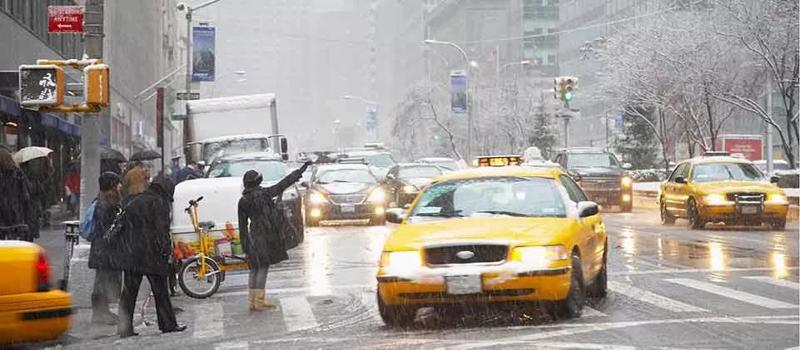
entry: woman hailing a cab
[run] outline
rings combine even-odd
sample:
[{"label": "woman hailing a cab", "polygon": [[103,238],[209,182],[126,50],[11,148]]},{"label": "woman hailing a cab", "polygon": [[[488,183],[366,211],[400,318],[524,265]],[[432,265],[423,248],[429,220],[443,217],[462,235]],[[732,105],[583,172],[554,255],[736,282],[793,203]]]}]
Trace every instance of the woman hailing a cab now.
[{"label": "woman hailing a cab", "polygon": [[249,266],[249,306],[251,311],[256,311],[274,308],[275,306],[265,301],[265,287],[269,265],[288,259],[284,240],[280,233],[280,228],[275,226],[273,218],[278,214],[282,215],[275,206],[274,198],[281,195],[290,186],[298,181],[311,163],[307,162],[302,166],[288,175],[275,185],[265,188],[261,187],[262,175],[254,170],[249,170],[244,174],[243,181],[245,189],[238,204],[238,215],[240,235]]}]

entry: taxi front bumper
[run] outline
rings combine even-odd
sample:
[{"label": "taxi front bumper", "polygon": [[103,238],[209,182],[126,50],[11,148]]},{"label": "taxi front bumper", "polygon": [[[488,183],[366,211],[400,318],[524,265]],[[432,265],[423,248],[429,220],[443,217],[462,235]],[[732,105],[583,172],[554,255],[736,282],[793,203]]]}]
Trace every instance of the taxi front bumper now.
[{"label": "taxi front bumper", "polygon": [[451,276],[458,276],[466,274],[455,269],[441,268],[423,268],[419,278],[406,278],[390,274],[384,274],[379,269],[378,282],[378,293],[384,304],[391,305],[407,304],[422,305],[432,305],[462,303],[487,303],[553,301],[565,299],[570,287],[571,267],[567,266],[542,269],[515,271],[506,268],[502,265],[488,267],[482,267],[468,274],[480,275],[480,291],[468,294],[453,294],[448,291],[447,278]]},{"label": "taxi front bumper", "polygon": [[69,329],[72,315],[71,297],[68,293],[58,290],[53,290],[46,292],[37,292],[0,296],[0,345],[7,344],[52,340],[57,338]]},{"label": "taxi front bumper", "polygon": [[700,205],[698,209],[700,216],[706,220],[732,221],[737,221],[753,219],[772,220],[781,220],[786,218],[789,208],[789,204],[773,204],[766,202],[762,205],[753,205],[751,210],[743,209],[748,206],[736,205],[736,203],[719,205]]}]

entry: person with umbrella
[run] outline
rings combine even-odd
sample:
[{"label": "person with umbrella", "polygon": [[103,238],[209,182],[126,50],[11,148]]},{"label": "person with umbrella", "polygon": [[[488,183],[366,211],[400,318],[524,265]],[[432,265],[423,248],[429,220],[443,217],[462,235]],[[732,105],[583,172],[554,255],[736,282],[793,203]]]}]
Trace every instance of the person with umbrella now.
[{"label": "person with umbrella", "polygon": [[36,219],[34,223],[30,224],[29,231],[34,238],[39,238],[39,219],[44,227],[49,226],[49,211],[47,210],[50,204],[50,199],[53,188],[52,179],[53,169],[48,155],[54,151],[45,147],[30,146],[22,149],[14,154],[14,159],[26,175],[29,182],[30,197],[34,206]]},{"label": "person with umbrella", "polygon": [[25,174],[16,164],[9,150],[4,147],[0,146],[0,192],[3,196],[3,200],[0,200],[0,239],[20,239],[32,242],[34,237],[29,233],[29,226],[35,223],[37,219],[30,195],[29,182]]}]

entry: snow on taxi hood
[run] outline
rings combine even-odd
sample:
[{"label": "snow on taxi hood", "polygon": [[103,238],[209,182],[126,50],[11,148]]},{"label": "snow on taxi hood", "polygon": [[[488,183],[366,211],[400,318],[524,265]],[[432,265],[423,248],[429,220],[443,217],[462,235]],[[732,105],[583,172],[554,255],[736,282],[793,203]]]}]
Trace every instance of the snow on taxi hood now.
[{"label": "snow on taxi hood", "polygon": [[[189,216],[184,210],[189,206],[188,202],[201,196],[205,197],[199,204],[198,212],[200,221],[214,221],[216,230],[224,228],[226,221],[230,221],[234,227],[238,229],[238,202],[244,189],[241,177],[224,177],[222,178],[209,178],[195,179],[182,182],[176,186],[174,195],[173,212],[171,227],[171,232],[192,232],[193,228]],[[265,187],[277,183],[277,181],[261,183]]]},{"label": "snow on taxi hood", "polygon": [[320,184],[320,186],[326,193],[338,195],[339,194],[345,194],[362,193],[366,191],[369,187],[373,186],[372,184],[358,183],[331,183],[329,184]]},{"label": "snow on taxi hood", "polygon": [[571,218],[529,218],[507,217],[482,217],[478,218],[458,218],[430,221],[420,221],[401,225],[387,238],[384,250],[391,251],[413,249],[420,249],[429,245],[484,242],[511,245],[537,245],[556,244],[566,241],[565,237],[575,230],[576,220]]}]

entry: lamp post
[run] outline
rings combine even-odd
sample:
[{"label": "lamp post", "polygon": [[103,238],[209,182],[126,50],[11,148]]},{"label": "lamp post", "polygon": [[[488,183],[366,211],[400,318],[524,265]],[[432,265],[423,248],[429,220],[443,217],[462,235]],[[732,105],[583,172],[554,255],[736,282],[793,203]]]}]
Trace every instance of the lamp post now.
[{"label": "lamp post", "polygon": [[[467,99],[468,103],[467,110],[467,150],[466,155],[468,163],[472,158],[472,123],[473,125],[472,116],[472,97],[467,88]],[[423,42],[430,45],[443,45],[450,46],[458,50],[464,60],[465,67],[465,71],[469,70],[471,63],[464,49],[452,42],[428,39]]]}]

